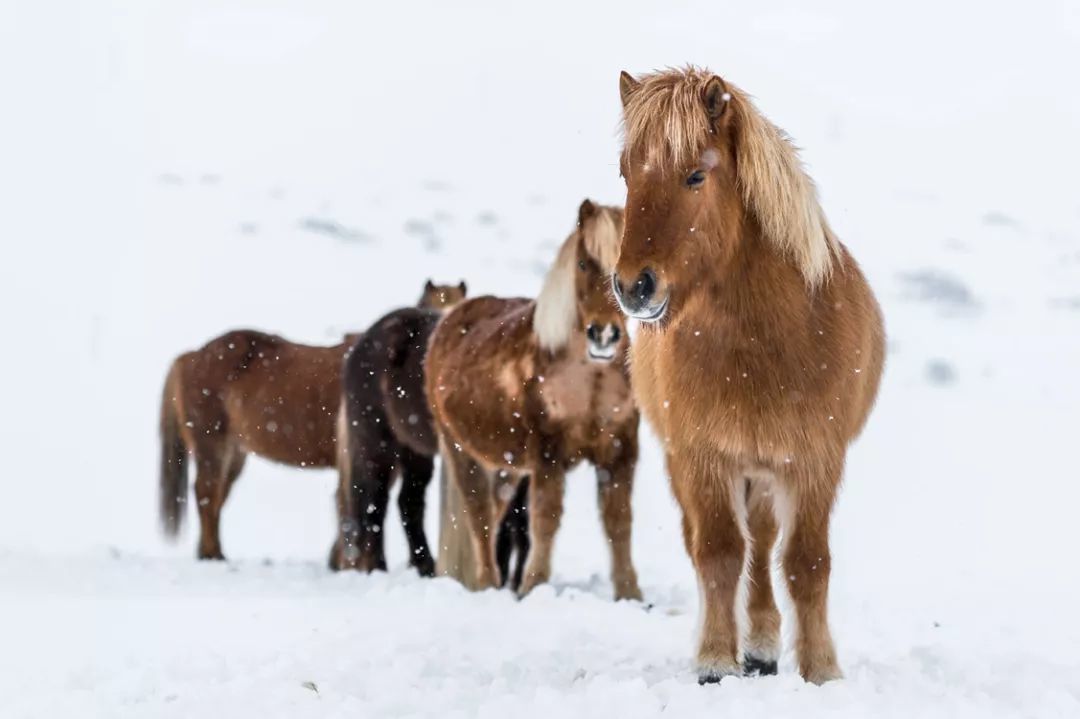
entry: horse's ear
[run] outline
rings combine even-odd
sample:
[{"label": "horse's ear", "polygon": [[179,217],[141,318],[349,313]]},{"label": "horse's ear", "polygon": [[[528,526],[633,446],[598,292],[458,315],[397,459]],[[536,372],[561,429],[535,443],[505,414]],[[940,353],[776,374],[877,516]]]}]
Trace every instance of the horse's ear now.
[{"label": "horse's ear", "polygon": [[640,83],[631,75],[625,71],[621,71],[619,83],[621,100],[624,107],[626,106],[631,95],[640,87]]},{"label": "horse's ear", "polygon": [[465,281],[460,281],[459,284],[459,289],[464,297],[467,293],[467,286]]},{"label": "horse's ear", "polygon": [[435,289],[435,286],[432,280],[429,278],[426,282],[425,286],[425,290],[427,291],[431,291]]},{"label": "horse's ear", "polygon": [[587,220],[596,214],[597,208],[595,204],[589,199],[585,199],[582,203],[579,209],[578,226],[582,228]]},{"label": "horse's ear", "polygon": [[707,82],[703,91],[703,99],[707,115],[711,120],[716,121],[722,116],[732,98],[724,82],[719,76],[713,75]]}]

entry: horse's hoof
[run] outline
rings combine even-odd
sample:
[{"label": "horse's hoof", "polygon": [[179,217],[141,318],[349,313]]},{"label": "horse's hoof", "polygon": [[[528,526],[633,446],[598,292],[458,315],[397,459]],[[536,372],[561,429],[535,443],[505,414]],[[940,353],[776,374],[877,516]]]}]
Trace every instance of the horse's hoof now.
[{"label": "horse's hoof", "polygon": [[742,672],[737,665],[716,664],[710,665],[698,666],[698,684],[703,686],[707,684],[715,684],[720,683],[723,678],[730,676],[737,676]]},{"label": "horse's hoof", "polygon": [[746,676],[773,676],[778,674],[778,664],[776,660],[764,660],[748,655],[744,658],[743,665],[743,671]]},{"label": "horse's hoof", "polygon": [[839,667],[834,664],[829,664],[811,669],[804,669],[800,672],[804,680],[815,685],[821,685],[831,681],[842,679],[843,675]]},{"label": "horse's hoof", "polygon": [[225,559],[224,555],[220,551],[214,552],[207,552],[199,551],[197,557],[201,561],[224,561]]},{"label": "horse's hoof", "polygon": [[421,577],[430,578],[436,575],[435,563],[429,558],[416,562],[413,565]]}]

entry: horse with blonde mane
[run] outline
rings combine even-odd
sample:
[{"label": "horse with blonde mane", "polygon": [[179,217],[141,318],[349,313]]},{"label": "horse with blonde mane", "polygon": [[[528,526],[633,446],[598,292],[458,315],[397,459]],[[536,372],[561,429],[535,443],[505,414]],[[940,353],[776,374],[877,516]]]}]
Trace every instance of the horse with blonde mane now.
[{"label": "horse with blonde mane", "polygon": [[[671,485],[682,510],[684,540],[702,589],[704,622],[697,655],[699,681],[711,682],[736,673],[776,673],[780,648],[780,617],[773,595],[770,566],[778,529],[784,532],[780,560],[797,619],[796,650],[799,670],[804,679],[818,684],[841,676],[827,618],[830,513],[841,481],[848,443],[861,431],[875,400],[883,365],[884,331],[879,307],[855,260],[830,230],[813,185],[787,136],[764,117],[741,90],[705,70],[689,68],[620,79],[625,136],[620,169],[628,187],[625,226],[613,287],[623,311],[643,324],[630,354],[635,395],[663,443]],[[742,577],[748,577],[748,629],[740,651],[735,602]]]},{"label": "horse with blonde mane", "polygon": [[632,398],[625,361],[628,342],[623,318],[611,298],[608,278],[614,267],[622,224],[622,209],[595,205],[587,199],[579,209],[578,225],[562,246],[536,300],[483,297],[466,301],[445,316],[431,336],[425,367],[427,392],[451,482],[462,498],[465,530],[469,533],[475,565],[475,582],[463,581],[477,589],[501,585],[494,534],[521,477],[529,476],[528,520],[531,543],[519,592],[523,595],[550,577],[553,540],[561,518],[565,473],[583,459],[595,465],[602,522],[610,545],[615,598],[641,598],[631,554],[631,491],[638,451],[637,434],[639,415]]}]

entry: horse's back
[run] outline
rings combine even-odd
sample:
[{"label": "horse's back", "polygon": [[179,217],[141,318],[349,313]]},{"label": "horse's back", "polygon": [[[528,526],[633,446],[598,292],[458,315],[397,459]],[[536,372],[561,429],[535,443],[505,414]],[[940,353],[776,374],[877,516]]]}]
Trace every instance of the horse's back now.
[{"label": "horse's back", "polygon": [[320,347],[289,342],[280,336],[249,329],[239,329],[227,332],[211,340],[198,350],[184,354],[176,361],[181,377],[185,422],[193,429],[192,438],[196,444],[228,441],[243,449],[282,463],[306,466],[330,466],[336,461],[334,423],[338,403],[343,345]]},{"label": "horse's back", "polygon": [[492,296],[483,296],[467,300],[448,313],[443,319],[432,341],[433,350],[439,358],[491,349],[492,344],[505,346],[507,342],[518,343],[532,336],[532,321],[535,301],[523,298],[500,298]]}]

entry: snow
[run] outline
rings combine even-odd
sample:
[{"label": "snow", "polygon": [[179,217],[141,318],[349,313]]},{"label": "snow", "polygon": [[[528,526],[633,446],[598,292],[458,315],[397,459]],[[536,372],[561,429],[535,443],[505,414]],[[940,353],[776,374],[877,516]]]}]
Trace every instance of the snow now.
[{"label": "snow", "polygon": [[[7,90],[0,130],[0,298],[4,335],[0,360],[0,445],[6,461],[0,488],[0,717],[373,716],[686,716],[1065,717],[1080,716],[1080,579],[1075,564],[1079,488],[1073,453],[1080,400],[1080,207],[1073,178],[1080,155],[1080,103],[1064,68],[1080,66],[1080,12],[1069,2],[994,3],[710,3],[380,4],[376,11],[345,2],[64,3],[51,1],[0,5],[0,85]],[[332,538],[334,473],[249,462],[223,514],[223,564],[196,563],[191,526],[175,547],[161,541],[156,523],[157,405],[170,358],[233,326],[251,326],[325,344],[418,297],[424,280],[467,281],[472,294],[534,294],[583,197],[618,204],[618,73],[689,62],[708,65],[748,91],[801,145],[833,226],[864,267],[883,305],[890,339],[886,374],[877,410],[850,454],[844,491],[834,513],[831,621],[846,679],[818,688],[796,675],[788,630],[779,676],[697,687],[691,663],[698,597],[656,443],[646,431],[635,489],[634,553],[647,605],[613,603],[591,472],[571,476],[550,584],[519,603],[506,592],[468,593],[449,580],[422,580],[406,567],[406,545],[392,505],[386,541],[390,573],[331,575],[323,565]],[[435,484],[429,493],[428,538],[437,536]]]}]

